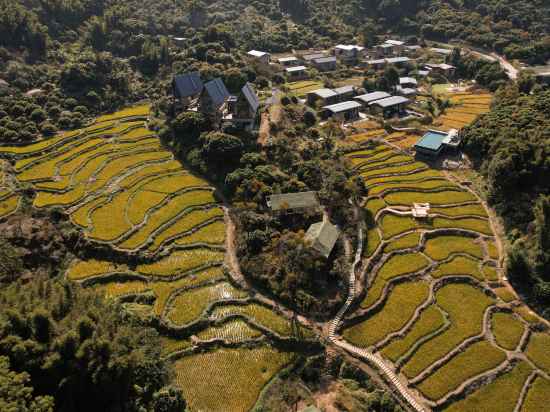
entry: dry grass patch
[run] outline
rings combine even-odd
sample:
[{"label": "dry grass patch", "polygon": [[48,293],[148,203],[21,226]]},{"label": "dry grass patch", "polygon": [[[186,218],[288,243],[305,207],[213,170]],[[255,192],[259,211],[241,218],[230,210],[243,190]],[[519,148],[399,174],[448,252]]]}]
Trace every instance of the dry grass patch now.
[{"label": "dry grass patch", "polygon": [[345,330],[343,335],[346,340],[359,347],[368,347],[380,341],[389,334],[398,331],[405,326],[416,310],[427,298],[429,294],[429,284],[423,281],[403,283],[395,286],[384,306],[381,310],[366,320],[351,327]]},{"label": "dry grass patch", "polygon": [[483,259],[483,249],[480,243],[471,238],[459,236],[441,236],[432,238],[427,241],[424,252],[434,260],[444,260],[451,256],[454,253],[463,253],[471,255],[479,259]]},{"label": "dry grass patch", "polygon": [[463,352],[457,355],[435,372],[416,386],[428,399],[437,400],[441,398],[449,392],[456,389],[463,382],[473,377],[496,367],[506,360],[505,352],[498,349],[486,341],[481,341],[470,346]]}]

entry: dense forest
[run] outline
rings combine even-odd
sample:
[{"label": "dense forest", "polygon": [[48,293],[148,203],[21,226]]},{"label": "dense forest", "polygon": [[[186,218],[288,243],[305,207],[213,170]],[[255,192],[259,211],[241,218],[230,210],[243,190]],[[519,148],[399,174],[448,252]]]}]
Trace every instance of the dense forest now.
[{"label": "dense forest", "polygon": [[[509,258],[509,275],[518,287],[526,292],[533,300],[547,308],[550,303],[550,120],[548,116],[550,112],[550,92],[536,89],[532,91],[529,83],[520,83],[502,89],[497,93],[492,111],[478,119],[472,126],[465,128],[465,148],[476,161],[477,166],[486,178],[489,201],[502,218],[513,245]],[[545,309],[545,316],[550,315],[549,309]]]},{"label": "dense forest", "polygon": [[59,411],[182,411],[186,407],[180,391],[165,386],[169,378],[169,365],[160,359],[160,347],[157,333],[152,329],[139,324],[113,303],[105,302],[97,292],[83,289],[72,284],[44,279],[40,279],[25,285],[16,283],[0,288],[0,409],[4,411],[36,411],[45,412],[54,410]]}]

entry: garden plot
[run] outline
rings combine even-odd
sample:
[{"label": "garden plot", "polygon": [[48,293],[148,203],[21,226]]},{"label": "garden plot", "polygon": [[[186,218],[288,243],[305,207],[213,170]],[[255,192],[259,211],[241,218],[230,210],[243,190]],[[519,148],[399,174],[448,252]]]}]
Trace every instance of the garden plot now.
[{"label": "garden plot", "polygon": [[268,346],[261,346],[254,348],[220,349],[214,351],[186,356],[175,362],[176,378],[176,384],[181,387],[192,411],[227,412],[247,412],[253,407],[263,387],[283,368],[292,362],[294,355],[288,352],[282,352]]}]

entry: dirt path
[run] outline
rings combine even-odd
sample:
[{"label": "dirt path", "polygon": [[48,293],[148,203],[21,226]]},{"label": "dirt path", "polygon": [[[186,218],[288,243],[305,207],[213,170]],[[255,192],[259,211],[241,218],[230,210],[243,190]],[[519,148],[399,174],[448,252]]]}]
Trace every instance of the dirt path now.
[{"label": "dirt path", "polygon": [[281,91],[273,87],[271,101],[268,110],[262,114],[260,127],[259,132],[257,143],[264,147],[269,141],[271,133],[271,129],[270,125],[272,121],[275,124],[280,122],[282,114],[280,101],[281,99]]}]

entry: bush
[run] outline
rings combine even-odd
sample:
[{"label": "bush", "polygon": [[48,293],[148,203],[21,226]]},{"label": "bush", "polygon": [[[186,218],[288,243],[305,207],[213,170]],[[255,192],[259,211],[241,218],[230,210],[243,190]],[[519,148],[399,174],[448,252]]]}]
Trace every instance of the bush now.
[{"label": "bush", "polygon": [[50,136],[54,135],[57,131],[58,130],[56,126],[49,122],[44,122],[40,127],[41,132],[46,136]]}]

